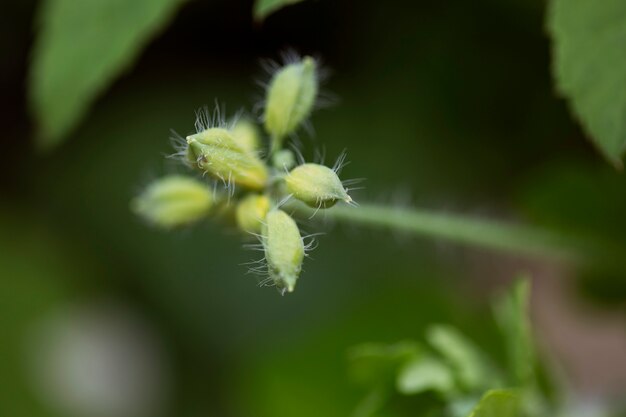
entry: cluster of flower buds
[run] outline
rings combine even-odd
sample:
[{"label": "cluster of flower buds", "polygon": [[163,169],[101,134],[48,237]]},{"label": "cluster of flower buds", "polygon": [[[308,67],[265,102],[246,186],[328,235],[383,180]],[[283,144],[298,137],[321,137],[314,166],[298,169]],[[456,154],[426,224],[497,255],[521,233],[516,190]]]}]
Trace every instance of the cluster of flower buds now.
[{"label": "cluster of flower buds", "polygon": [[276,69],[267,87],[262,123],[269,139],[268,152],[263,153],[263,137],[259,128],[249,119],[240,119],[230,124],[201,112],[197,116],[195,134],[187,136],[181,145],[180,155],[187,166],[198,173],[197,177],[175,175],[158,179],[148,186],[132,203],[133,210],[154,225],[166,228],[180,227],[220,213],[228,213],[242,232],[257,238],[264,257],[254,269],[267,275],[262,283],[276,286],[282,293],[293,291],[302,269],[302,264],[311,243],[306,245],[297,223],[284,205],[299,202],[316,209],[327,209],[339,202],[353,204],[352,200],[338,175],[342,160],[332,168],[314,163],[297,163],[293,152],[283,148],[288,137],[295,133],[311,114],[318,94],[318,70],[316,61],[312,57],[296,58]]}]

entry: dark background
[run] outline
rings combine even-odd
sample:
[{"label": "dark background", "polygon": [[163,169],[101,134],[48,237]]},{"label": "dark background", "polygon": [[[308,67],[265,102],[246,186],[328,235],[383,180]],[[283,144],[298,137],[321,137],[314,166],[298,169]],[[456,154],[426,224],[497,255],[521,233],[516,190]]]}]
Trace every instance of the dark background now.
[{"label": "dark background", "polygon": [[[305,156],[324,147],[330,160],[347,147],[350,163],[343,175],[368,178],[356,200],[411,204],[446,212],[524,221],[586,236],[601,236],[623,243],[626,230],[626,179],[600,157],[553,90],[550,73],[550,45],[544,29],[544,2],[516,0],[356,2],[323,0],[309,1],[280,10],[261,25],[252,22],[251,1],[193,0],[184,5],[169,27],[153,40],[135,63],[95,104],[86,118],[61,147],[43,154],[34,151],[33,138],[36,127],[25,96],[37,1],[7,1],[0,17],[0,112],[3,121],[0,172],[0,406],[15,416],[64,416],[66,404],[46,383],[32,351],[54,345],[44,334],[60,324],[78,328],[85,337],[139,350],[121,351],[119,358],[152,357],[145,369],[161,369],[147,386],[145,404],[158,404],[156,415],[201,416],[346,416],[362,395],[349,381],[345,368],[345,349],[360,342],[419,338],[428,323],[453,322],[499,359],[502,355],[487,301],[520,272],[531,272],[535,279],[534,314],[540,342],[581,398],[617,397],[625,384],[624,275],[601,268],[576,270],[458,246],[445,242],[329,225],[293,294],[282,298],[273,289],[261,288],[241,264],[257,256],[241,248],[241,238],[233,230],[208,222],[192,229],[169,233],[151,229],[129,211],[129,200],[148,180],[177,170],[162,157],[170,152],[169,128],[185,134],[193,129],[194,111],[205,104],[224,103],[229,114],[252,106],[264,92],[253,81],[266,79],[258,60],[277,57],[287,48],[318,56],[333,73],[323,88],[338,98],[335,104],[312,115],[315,137],[301,133]],[[140,382],[149,376],[139,373],[126,379]]]}]

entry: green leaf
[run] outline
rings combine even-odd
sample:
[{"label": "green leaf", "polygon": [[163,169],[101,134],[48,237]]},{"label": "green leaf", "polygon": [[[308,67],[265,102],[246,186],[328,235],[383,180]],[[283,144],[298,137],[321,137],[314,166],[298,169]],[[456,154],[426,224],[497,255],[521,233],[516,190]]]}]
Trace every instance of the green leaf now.
[{"label": "green leaf", "polygon": [[352,414],[353,417],[372,417],[378,414],[390,397],[390,390],[383,387],[376,387],[368,395],[361,400]]},{"label": "green leaf", "polygon": [[269,15],[282,8],[289,5],[298,3],[304,0],[256,0],[254,6],[254,15],[255,19],[259,21],[265,19]]},{"label": "green leaf", "polygon": [[460,383],[465,387],[469,389],[483,389],[487,387],[493,387],[499,384],[495,375],[495,371],[490,365],[484,354],[468,339],[454,327],[447,325],[436,325],[429,328],[426,335],[427,341],[451,364]]},{"label": "green leaf", "polygon": [[160,28],[164,27],[183,0],[44,0],[39,11],[41,26],[34,49],[30,80],[30,94],[31,106],[39,125],[37,140],[39,147],[47,149],[59,144],[84,116],[97,96],[104,91],[119,73],[130,66],[139,53]]},{"label": "green leaf", "polygon": [[529,386],[534,383],[535,355],[532,333],[528,310],[530,291],[530,282],[525,279],[519,279],[513,286],[509,292],[495,303],[494,307],[497,320],[505,339],[510,368],[515,385],[520,387]]},{"label": "green leaf", "polygon": [[512,390],[500,389],[502,390],[490,390],[484,395],[468,417],[519,417],[521,414],[521,405],[520,396],[516,391]]},{"label": "green leaf", "polygon": [[425,356],[414,360],[405,365],[399,372],[396,382],[396,386],[399,392],[406,395],[411,395],[431,390],[440,392],[445,394],[454,390],[454,378],[452,372],[446,364],[436,358]]},{"label": "green leaf", "polygon": [[377,386],[393,380],[399,368],[408,362],[421,355],[422,349],[419,344],[409,341],[389,345],[373,343],[362,344],[349,350],[350,369],[352,377],[356,382],[364,385]]},{"label": "green leaf", "polygon": [[553,70],[558,90],[569,99],[573,111],[580,120],[598,148],[615,166],[622,167],[622,156],[626,148],[626,55],[623,51],[626,43],[626,3],[622,0],[604,0],[600,1],[580,0],[552,0],[548,16],[548,27],[553,39]]}]

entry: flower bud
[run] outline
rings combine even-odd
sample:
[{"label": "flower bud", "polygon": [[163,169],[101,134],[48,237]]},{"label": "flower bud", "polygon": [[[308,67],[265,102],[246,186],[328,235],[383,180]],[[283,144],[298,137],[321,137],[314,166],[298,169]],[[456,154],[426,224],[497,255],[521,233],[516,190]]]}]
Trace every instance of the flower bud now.
[{"label": "flower bud", "polygon": [[335,171],[325,166],[311,163],[306,163],[295,168],[288,174],[285,180],[288,192],[292,194],[297,199],[314,208],[325,208],[332,207],[339,200],[349,203],[352,201]]},{"label": "flower bud", "polygon": [[301,271],[301,267],[304,256],[304,245],[297,224],[288,214],[281,210],[276,209],[269,212],[266,217],[265,222],[262,228],[263,244],[268,267],[269,276],[274,282],[276,286],[284,291],[293,292],[297,280]]},{"label": "flower bud", "polygon": [[194,162],[200,170],[225,182],[238,184],[251,189],[260,190],[264,188],[268,178],[267,168],[254,152],[245,151],[235,140],[230,131],[220,128],[210,128],[198,133],[187,137],[188,149],[188,158]]},{"label": "flower bud", "polygon": [[245,151],[250,152],[254,152],[258,151],[261,142],[259,132],[257,126],[248,119],[239,119],[234,125],[231,130],[232,136],[236,143]]},{"label": "flower bud", "polygon": [[238,226],[242,231],[250,233],[261,233],[262,225],[269,210],[270,206],[270,201],[268,197],[263,195],[255,195],[253,194],[246,197],[237,205],[236,212],[236,218]]},{"label": "flower bud", "polygon": [[131,206],[134,212],[158,226],[169,228],[185,225],[196,221],[207,215],[213,204],[213,194],[207,185],[195,179],[181,176],[170,176],[157,180],[149,185],[144,192],[132,201]]},{"label": "flower bud", "polygon": [[282,150],[278,151],[272,156],[272,162],[275,168],[282,170],[288,170],[292,168],[296,165],[296,161],[293,152],[287,149]]},{"label": "flower bud", "polygon": [[283,138],[294,131],[310,114],[313,108],[318,89],[318,82],[316,72],[316,61],[310,57],[306,57],[299,61],[286,65],[275,73],[268,87],[264,117],[265,128],[273,137],[272,149],[279,149]]}]

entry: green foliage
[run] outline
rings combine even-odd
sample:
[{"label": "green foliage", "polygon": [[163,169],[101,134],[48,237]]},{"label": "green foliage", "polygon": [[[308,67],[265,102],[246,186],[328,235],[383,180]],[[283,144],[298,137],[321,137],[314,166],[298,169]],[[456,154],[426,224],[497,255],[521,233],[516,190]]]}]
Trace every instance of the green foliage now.
[{"label": "green foliage", "polygon": [[405,365],[400,371],[397,377],[397,390],[401,393],[407,395],[415,394],[430,390],[436,391],[444,394],[448,393],[454,389],[454,378],[451,369],[441,360],[431,356],[422,356]]},{"label": "green foliage", "polygon": [[526,386],[532,383],[534,377],[535,357],[531,327],[528,315],[528,307],[530,292],[529,280],[519,280],[513,286],[511,290],[495,303],[495,316],[502,331],[507,348],[508,360],[508,368],[515,384],[519,386]]},{"label": "green foliage", "polygon": [[549,13],[548,26],[553,39],[554,62],[553,69],[558,90],[570,100],[571,107],[600,151],[616,166],[622,167],[621,159],[626,147],[626,55],[623,51],[626,43],[626,2],[619,0],[590,1],[586,0],[552,0]]},{"label": "green foliage", "polygon": [[488,362],[484,354],[468,339],[454,327],[447,325],[436,325],[428,329],[426,337],[430,345],[437,350],[440,355],[446,359],[455,371],[461,385],[468,389],[485,389],[494,384],[497,380],[493,372],[492,367]]},{"label": "green foliage", "polygon": [[469,416],[470,417],[519,417],[521,414],[521,406],[520,408],[521,399],[519,393],[513,390],[501,389],[488,391],[481,399]]},{"label": "green foliage", "polygon": [[418,343],[411,341],[405,341],[390,345],[373,343],[363,344],[352,348],[349,352],[350,367],[352,378],[357,382],[364,385],[373,385],[387,381],[393,381],[397,372],[401,367],[417,357],[419,357],[423,349]]},{"label": "green foliage", "polygon": [[[457,329],[448,325],[431,326],[427,331],[426,340],[429,346],[416,347],[410,350],[397,348],[401,346],[411,346],[409,342],[388,346],[368,344],[355,349],[360,355],[352,355],[353,375],[369,375],[360,379],[361,383],[368,382],[371,390],[357,410],[366,409],[372,412],[358,415],[373,415],[395,401],[392,391],[403,396],[423,395],[429,391],[438,394],[439,406],[429,411],[453,417],[482,417],[515,417],[523,415],[549,416],[545,393],[541,392],[534,372],[535,356],[527,309],[530,284],[527,280],[518,280],[509,291],[496,301],[495,316],[502,329],[509,360],[503,372],[487,359],[487,355]],[[369,361],[363,361],[363,357],[369,357]],[[514,386],[515,390],[504,388]]]},{"label": "green foliage", "polygon": [[119,73],[128,68],[149,40],[170,20],[177,8],[184,0],[88,0],[83,1],[63,0],[44,0],[40,6],[39,17],[41,26],[35,47],[30,80],[31,105],[39,125],[38,145],[45,150],[58,145],[85,115],[94,100],[115,78]]},{"label": "green foliage", "polygon": [[[219,411],[164,410],[177,415],[222,414],[233,404],[247,404],[249,414],[261,416],[346,415],[346,404],[352,400],[340,375],[343,346],[365,340],[390,340],[422,328],[424,320],[445,320],[428,292],[410,291],[411,307],[403,310],[400,296],[382,297],[379,287],[399,288],[403,282],[428,281],[428,288],[448,281],[423,278],[430,251],[411,242],[399,248],[411,256],[402,256],[397,245],[382,245],[375,239],[348,239],[339,235],[325,243],[322,254],[309,272],[320,278],[294,299],[276,301],[259,292],[240,276],[235,240],[204,228],[169,239],[136,226],[127,214],[128,180],[159,164],[146,153],[172,152],[154,141],[165,133],[153,120],[167,120],[167,127],[185,126],[180,114],[192,104],[208,100],[204,92],[228,98],[228,107],[240,104],[232,74],[248,73],[249,67],[228,62],[229,75],[220,72],[220,65],[184,67],[167,55],[173,35],[160,51],[159,76],[125,83],[80,132],[84,139],[34,170],[29,163],[17,175],[20,198],[30,199],[69,236],[75,228],[82,244],[106,261],[108,276],[96,291],[114,295],[132,287],[131,300],[158,322],[175,327],[171,342],[181,363],[190,363],[191,372],[174,379],[188,409],[199,400]],[[422,23],[419,16],[375,3],[358,8],[361,16],[376,15],[381,23],[392,22],[384,38],[368,30],[360,34],[332,13],[341,30],[329,28],[329,39],[319,35],[307,47],[332,52],[330,57],[360,58],[358,77],[347,76],[339,89],[346,106],[320,117],[320,138],[331,132],[329,154],[348,146],[361,174],[371,178],[370,191],[404,182],[427,201],[457,187],[456,196],[470,205],[500,203],[529,166],[543,165],[554,156],[554,143],[567,134],[544,85],[544,39],[531,28],[529,7],[540,9],[541,2],[512,1],[427,6]],[[483,393],[464,380],[497,387],[502,383],[476,376],[476,357],[485,356],[471,341],[484,322],[462,322],[466,336],[445,338],[440,350],[428,331],[425,343],[394,360],[385,372],[385,344],[371,359],[379,358],[381,374],[372,365],[372,385],[384,380],[390,387],[368,389],[362,413],[373,413],[388,401],[403,375],[412,384],[426,357],[453,375],[454,389],[472,390],[447,402],[451,415],[466,417]],[[43,261],[33,254],[32,246],[14,242],[26,229],[18,222],[4,255],[14,270],[2,263],[10,296],[3,306],[5,325],[10,326],[2,352],[19,347],[23,324],[11,306],[24,302],[23,313],[42,313],[39,300],[57,280],[50,279],[41,285],[24,278],[23,268],[34,268],[40,278],[50,278],[49,255],[58,260],[56,241],[42,247]],[[558,199],[564,187],[546,188],[546,198],[573,208],[589,222],[589,231],[599,231],[595,223],[607,224],[618,239],[623,222],[606,212],[619,212],[620,205],[612,204],[621,189],[599,191],[609,178],[569,192],[584,199]],[[358,314],[336,334],[321,340],[315,330],[327,331],[346,319],[344,305],[373,292],[384,306],[373,315]],[[241,381],[249,382],[256,399],[249,402],[227,384],[239,365],[254,354],[266,365],[258,377],[249,366],[239,370]],[[419,412],[422,401],[433,398],[443,404],[439,391],[394,393],[413,408],[412,416],[441,415],[445,413]],[[12,368],[2,372],[7,394],[13,398],[21,356],[11,354]],[[457,239],[471,243],[481,239],[496,248],[500,238],[488,239],[482,224]],[[191,27],[214,28],[201,17],[187,16],[180,28],[189,44]],[[554,211],[554,220],[580,227],[579,218],[569,220],[560,207]],[[485,40],[484,23],[492,24],[499,38]],[[531,247],[534,239],[524,239],[513,251]],[[380,261],[385,264],[385,280],[376,277]],[[598,209],[588,213],[591,190]],[[581,172],[571,185],[581,185],[586,173]],[[402,326],[400,312],[414,322]],[[67,259],[70,264],[82,257],[74,252]],[[428,218],[415,224],[437,225]],[[233,42],[224,39],[224,48],[233,49]],[[363,100],[363,85],[367,86],[369,100]],[[258,354],[259,344],[272,347]],[[109,31],[110,18],[99,29]],[[316,407],[302,407],[312,398]],[[207,389],[205,384],[219,384],[218,389]],[[66,71],[73,71],[74,62],[68,62]],[[388,148],[403,149],[399,152],[383,152]],[[254,58],[246,55],[245,66]],[[265,216],[252,214],[253,221]],[[294,33],[296,43],[303,34]]]},{"label": "green foliage", "polygon": [[298,3],[304,0],[256,0],[254,6],[254,16],[256,20],[262,20],[271,14],[280,9],[286,6]]}]

